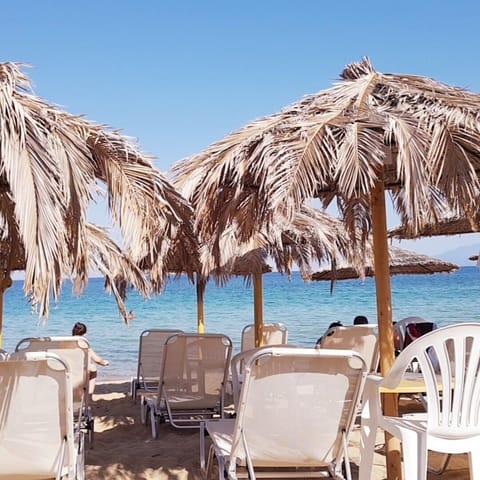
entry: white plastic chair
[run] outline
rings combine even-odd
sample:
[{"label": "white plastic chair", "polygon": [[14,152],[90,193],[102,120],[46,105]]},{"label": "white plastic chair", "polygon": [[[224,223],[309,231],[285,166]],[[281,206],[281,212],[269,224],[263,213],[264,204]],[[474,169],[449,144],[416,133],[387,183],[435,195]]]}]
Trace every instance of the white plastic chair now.
[{"label": "white plastic chair", "polygon": [[[245,378],[242,386],[236,419],[210,420],[203,422],[200,434],[200,465],[208,478],[215,456],[218,462],[220,479],[247,476],[251,479],[258,477],[278,478],[283,477],[322,477],[329,473],[336,478],[343,478],[341,471],[342,461],[345,460],[347,478],[351,478],[348,457],[348,438],[354,419],[367,368],[359,353],[348,350],[318,350],[307,348],[293,348],[278,346],[269,346],[256,349],[245,361]],[[207,462],[205,445],[206,431],[212,441]]]},{"label": "white plastic chair", "polygon": [[182,330],[170,329],[147,329],[142,332],[139,338],[139,347],[136,377],[132,378],[131,385],[131,392],[132,398],[135,402],[138,392],[156,392],[158,389],[158,385],[163,357],[163,349],[165,342],[171,334],[182,333]]},{"label": "white plastic chair", "polygon": [[346,349],[353,350],[359,353],[365,361],[369,371],[373,372],[377,371],[379,359],[378,338],[378,328],[376,324],[365,324],[367,325],[343,326],[333,327],[326,332],[321,341],[320,348]]},{"label": "white plastic chair", "polygon": [[[437,329],[420,337],[404,349],[396,359],[391,370],[384,378],[374,375],[367,377],[363,400],[361,429],[362,437],[360,471],[360,480],[369,480],[371,475],[376,429],[380,427],[401,439],[403,447],[404,478],[424,480],[427,476],[427,450],[448,454],[453,453],[469,453],[471,479],[480,479],[480,323],[467,323],[453,325]],[[413,359],[417,360],[426,386],[428,410],[425,414],[413,414],[402,417],[389,417],[382,414],[380,395],[380,387],[394,389],[399,386]]]},{"label": "white plastic chair", "polygon": [[84,479],[84,454],[83,431],[74,429],[72,409],[72,388],[68,364],[57,355],[45,352],[10,353],[8,360],[0,361],[0,479],[42,479],[47,478]]},{"label": "white plastic chair", "polygon": [[157,438],[157,421],[168,422],[176,428],[199,428],[202,419],[216,417],[224,417],[224,399],[226,378],[231,355],[232,343],[230,338],[221,334],[196,334],[180,333],[169,336],[164,346],[162,365],[157,395],[151,396],[142,395],[141,404],[141,417],[143,424],[150,417],[153,438]]},{"label": "white plastic chair", "polygon": [[[285,324],[281,323],[266,323],[262,325],[263,342],[263,346],[268,345],[282,345],[288,343],[288,330]],[[241,344],[241,351],[247,351],[255,348],[255,333],[254,324],[248,324],[242,329]]]}]

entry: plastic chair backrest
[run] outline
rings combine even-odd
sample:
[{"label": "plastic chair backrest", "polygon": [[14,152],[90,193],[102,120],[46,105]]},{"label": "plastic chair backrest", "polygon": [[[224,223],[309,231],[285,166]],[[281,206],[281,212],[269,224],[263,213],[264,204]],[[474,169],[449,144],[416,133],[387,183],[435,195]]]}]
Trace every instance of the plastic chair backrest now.
[{"label": "plastic chair backrest", "polygon": [[480,427],[480,323],[464,323],[440,328],[420,337],[405,348],[396,359],[392,368],[385,378],[383,384],[388,388],[397,385],[414,358],[418,361],[421,373],[425,381],[428,401],[428,426],[431,434],[436,432],[441,436],[454,438],[472,431],[478,434]]},{"label": "plastic chair backrest", "polygon": [[[263,345],[280,345],[288,343],[288,328],[282,323],[267,323],[262,325]],[[249,324],[244,327],[242,331],[241,346],[241,351],[246,351],[255,348],[255,335],[254,324]]]},{"label": "plastic chair backrest", "polygon": [[366,362],[369,371],[376,371],[378,366],[379,359],[378,338],[378,327],[374,324],[367,325],[345,326],[337,327],[333,327],[326,332],[321,341],[320,348],[335,349],[344,349],[353,350],[359,353]]},{"label": "plastic chair backrest", "polygon": [[299,466],[304,467],[327,465],[336,459],[342,458],[343,444],[342,434],[350,431],[356,414],[359,397],[367,368],[359,353],[347,350],[324,350],[274,346],[257,349],[246,361],[244,382],[241,390],[230,459],[230,469],[239,461],[245,463],[248,450],[253,465]]},{"label": "plastic chair backrest", "polygon": [[75,465],[75,456],[72,405],[72,390],[67,364],[57,355],[45,352],[30,352],[26,353],[12,353],[8,360],[0,362],[0,429],[1,433],[0,450],[0,478],[55,478],[59,469],[64,474],[68,472],[72,479]]}]

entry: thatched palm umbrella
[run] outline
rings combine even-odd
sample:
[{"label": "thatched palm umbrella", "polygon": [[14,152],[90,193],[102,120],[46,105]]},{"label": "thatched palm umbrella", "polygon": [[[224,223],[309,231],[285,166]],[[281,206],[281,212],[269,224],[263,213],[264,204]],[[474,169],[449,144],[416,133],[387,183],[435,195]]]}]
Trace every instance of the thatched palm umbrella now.
[{"label": "thatched palm umbrella", "polygon": [[422,237],[426,237],[446,235],[451,235],[471,233],[480,231],[480,218],[471,219],[451,216],[446,216],[446,217],[439,219],[438,222],[426,224],[419,230],[413,230],[407,225],[397,227],[388,231],[388,237],[402,239],[412,239]]},{"label": "thatched palm umbrella", "polygon": [[[262,275],[272,270],[266,262],[270,258],[279,272],[290,275],[293,265],[297,266],[305,279],[309,279],[314,265],[326,260],[333,261],[339,258],[347,258],[358,268],[363,265],[361,253],[352,249],[341,222],[322,211],[303,205],[291,221],[281,216],[276,217],[268,228],[258,232],[247,241],[240,241],[238,219],[226,227],[219,236],[210,237],[208,242],[199,240],[200,247],[196,268],[196,272],[198,331],[204,332],[204,320],[203,305],[204,291],[209,278],[213,277],[217,284],[225,285],[232,276],[245,276],[248,283],[253,280],[254,294],[254,304],[255,336],[257,345],[262,340],[263,310]],[[180,273],[184,270],[175,256],[170,268],[173,272]]]},{"label": "thatched palm umbrella", "polygon": [[[155,259],[150,272],[152,291],[161,290],[166,273],[163,267],[164,260],[169,254],[169,242],[182,236],[188,239],[191,210],[184,199],[153,166],[149,158],[139,152],[136,145],[116,132],[65,112],[34,95],[27,77],[22,73],[18,64],[4,62],[0,67],[0,296],[11,283],[10,276],[12,271],[21,268],[25,270],[24,290],[42,317],[48,315],[50,294],[57,300],[64,277],[76,277],[78,286],[82,287],[87,279],[92,244],[100,232],[93,233],[87,222],[87,208],[98,192],[104,192],[113,224],[119,226],[124,248],[129,250],[129,258],[133,261],[148,255]],[[126,270],[112,271],[110,278],[115,278],[115,284],[120,285],[133,279]],[[110,261],[121,252],[110,249]],[[103,263],[103,274],[107,273],[108,265]]]},{"label": "thatched palm umbrella", "polygon": [[[451,273],[459,269],[458,265],[446,261],[393,246],[389,246],[389,267],[390,275],[405,274],[420,274]],[[335,264],[333,268],[325,269],[315,272],[311,276],[311,280],[317,281],[324,280],[333,281],[375,276],[373,262],[369,260],[363,270],[359,274],[358,269],[346,263]]]},{"label": "thatched palm umbrella", "polygon": [[[326,206],[335,199],[353,243],[357,241],[359,229],[364,240],[373,233],[375,269],[382,372],[388,371],[394,360],[393,335],[385,199],[385,189],[390,190],[394,204],[403,224],[417,232],[428,223],[436,223],[447,207],[452,213],[473,221],[477,210],[480,185],[478,174],[480,167],[480,96],[461,89],[448,86],[428,78],[409,75],[382,74],[374,70],[367,58],[361,62],[347,66],[341,76],[341,82],[329,89],[307,97],[276,114],[254,121],[211,146],[201,153],[176,165],[175,170],[185,185],[196,211],[197,228],[203,236],[213,235],[237,216],[239,209],[247,221],[242,232],[244,238],[252,235],[254,230],[263,228],[281,211],[289,219],[307,199],[318,197]],[[401,477],[399,451],[395,456],[389,453],[387,465],[390,478]],[[393,396],[385,400],[385,413],[394,414],[397,409]],[[388,440],[387,451],[391,450],[392,443]]]},{"label": "thatched palm umbrella", "polygon": [[[207,247],[209,261],[203,261],[204,266],[220,272],[228,278],[231,273],[231,267],[239,251],[255,252],[264,259],[271,258],[279,272],[287,275],[291,274],[293,265],[297,265],[304,279],[309,279],[312,272],[313,265],[326,261],[334,261],[341,258],[346,258],[358,268],[363,263],[361,253],[352,249],[341,222],[322,211],[303,205],[290,221],[280,215],[273,219],[269,227],[257,232],[248,242],[239,241],[240,236],[239,226],[236,221],[223,231],[219,237],[213,236],[213,245]],[[263,294],[262,275],[258,266],[252,273],[254,289],[254,306],[255,344],[260,347],[263,337],[262,333],[263,319]]]}]

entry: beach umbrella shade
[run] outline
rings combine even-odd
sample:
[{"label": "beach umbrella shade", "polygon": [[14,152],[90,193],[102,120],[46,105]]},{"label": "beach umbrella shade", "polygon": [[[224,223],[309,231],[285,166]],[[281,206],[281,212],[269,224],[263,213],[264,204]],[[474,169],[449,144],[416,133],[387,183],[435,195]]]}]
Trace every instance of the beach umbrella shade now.
[{"label": "beach umbrella shade", "polygon": [[[409,275],[420,274],[451,273],[458,270],[459,266],[453,263],[393,246],[389,246],[389,267],[390,275],[405,274]],[[310,279],[315,281],[330,280],[328,281],[344,280],[375,276],[373,262],[369,262],[359,274],[358,269],[345,263],[334,264],[332,268],[326,268],[313,273]]]},{"label": "beach umbrella shade", "polygon": [[[170,243],[182,238],[192,242],[190,220],[191,210],[187,203],[162,174],[155,169],[150,158],[140,152],[136,144],[110,128],[90,122],[80,116],[72,115],[38,97],[33,93],[28,77],[22,72],[21,65],[13,63],[0,63],[0,252],[0,298],[11,283],[11,272],[20,268],[25,271],[24,290],[41,317],[47,317],[50,297],[57,301],[63,278],[74,278],[79,289],[85,285],[90,264],[92,239],[106,238],[106,233],[99,230],[94,234],[87,221],[88,206],[100,195],[104,195],[113,227],[118,228],[123,250],[128,250],[132,263],[148,255],[155,259],[149,272],[150,289],[153,293],[161,290],[166,273],[162,263],[169,254]],[[133,281],[124,270],[120,269],[107,278],[115,279],[119,294],[123,291],[121,285]],[[112,247],[103,259],[111,261],[119,252]],[[105,260],[102,267],[104,275],[108,266]],[[136,279],[137,287],[143,284]]]},{"label": "beach umbrella shade", "polygon": [[[175,170],[189,186],[188,194],[196,211],[196,227],[203,236],[211,235],[238,215],[239,209],[248,220],[242,232],[245,238],[252,234],[252,224],[259,230],[281,211],[286,218],[291,218],[301,205],[312,198],[319,198],[325,207],[335,201],[353,244],[359,238],[365,241],[372,234],[373,242],[382,373],[388,372],[394,359],[385,191],[390,191],[392,201],[402,223],[418,233],[424,225],[437,223],[447,209],[459,217],[474,221],[478,206],[480,158],[480,96],[424,77],[400,74],[385,74],[375,71],[368,58],[345,68],[338,83],[331,88],[309,96],[275,114],[254,121],[215,143],[199,154],[176,164]],[[392,441],[387,441],[389,478],[400,478],[399,447],[394,447],[396,454],[392,454]],[[385,397],[385,413],[394,415],[397,410],[394,396]]]},{"label": "beach umbrella shade", "polygon": [[426,237],[472,233],[480,231],[480,218],[464,218],[452,216],[446,216],[433,223],[427,223],[420,229],[413,229],[408,225],[402,225],[389,230],[388,234],[390,238],[407,239],[413,239],[421,237]]},{"label": "beach umbrella shade", "polygon": [[[198,328],[200,332],[204,331],[203,297],[208,279],[212,276],[217,284],[225,285],[232,276],[245,276],[247,283],[253,282],[254,298],[254,319],[257,345],[263,337],[261,332],[263,321],[263,294],[262,275],[272,270],[267,260],[271,261],[278,271],[284,274],[291,274],[293,264],[297,265],[303,277],[308,280],[312,272],[312,265],[323,261],[349,257],[351,263],[360,267],[359,252],[352,249],[341,222],[322,211],[303,205],[290,222],[280,216],[275,218],[268,231],[259,231],[247,241],[239,241],[238,225],[236,221],[223,230],[219,236],[209,237],[209,243],[199,241],[200,245],[196,277]],[[175,258],[172,270],[178,273],[183,270]]]}]

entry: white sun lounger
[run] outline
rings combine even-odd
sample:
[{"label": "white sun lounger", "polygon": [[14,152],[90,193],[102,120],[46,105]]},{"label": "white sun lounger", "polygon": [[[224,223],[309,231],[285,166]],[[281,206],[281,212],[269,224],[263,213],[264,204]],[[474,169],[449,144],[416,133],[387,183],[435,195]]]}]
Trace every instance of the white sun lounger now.
[{"label": "white sun lounger", "polygon": [[[336,478],[343,478],[341,472],[342,463],[345,458],[347,478],[351,478],[348,457],[348,438],[353,423],[367,368],[359,353],[347,350],[326,350],[273,346],[256,349],[245,362],[245,375],[241,390],[236,419],[209,420],[202,422],[200,434],[201,467],[208,478],[215,456],[218,461],[219,479],[254,478],[266,477],[271,478],[294,477],[305,478],[326,476],[330,473]],[[212,442],[209,453],[207,465],[205,460],[207,431]]]},{"label": "white sun lounger", "polygon": [[365,324],[367,325],[344,326],[333,327],[329,329],[323,337],[320,344],[320,348],[335,349],[346,349],[353,350],[359,353],[364,359],[369,371],[377,371],[379,359],[378,338],[378,327],[374,324]]},{"label": "white sun lounger", "polygon": [[[285,324],[281,323],[266,323],[262,325],[263,345],[280,345],[288,343],[288,330]],[[241,344],[241,351],[247,351],[255,348],[255,335],[254,324],[248,324],[242,329]]]},{"label": "white sun lounger", "polygon": [[182,330],[168,329],[147,329],[142,332],[139,338],[139,347],[136,377],[132,378],[131,389],[132,398],[135,402],[138,392],[156,392],[158,389],[159,378],[163,357],[163,347],[168,337],[176,333],[182,333]]},{"label": "white sun lounger", "polygon": [[232,343],[229,337],[221,334],[193,334],[181,333],[170,336],[164,345],[163,360],[158,391],[155,396],[142,395],[141,406],[141,418],[147,420],[149,411],[153,438],[157,438],[157,421],[167,421],[173,426],[179,428],[198,428],[202,419],[218,416],[223,418],[224,410],[224,402],[225,384],[232,347]]},{"label": "white sun lounger", "polygon": [[8,359],[0,362],[0,479],[17,479],[28,480],[53,478],[84,479],[84,462],[83,431],[74,428],[72,409],[72,388],[68,365],[57,355],[45,352],[11,353]]},{"label": "white sun lounger", "polygon": [[73,410],[75,419],[78,421],[80,427],[87,433],[90,447],[93,447],[94,421],[89,404],[89,396],[88,392],[89,382],[89,344],[87,339],[82,336],[55,336],[53,337],[38,337],[24,338],[16,345],[16,352],[50,352],[59,355],[69,366],[72,387],[73,389]]}]

